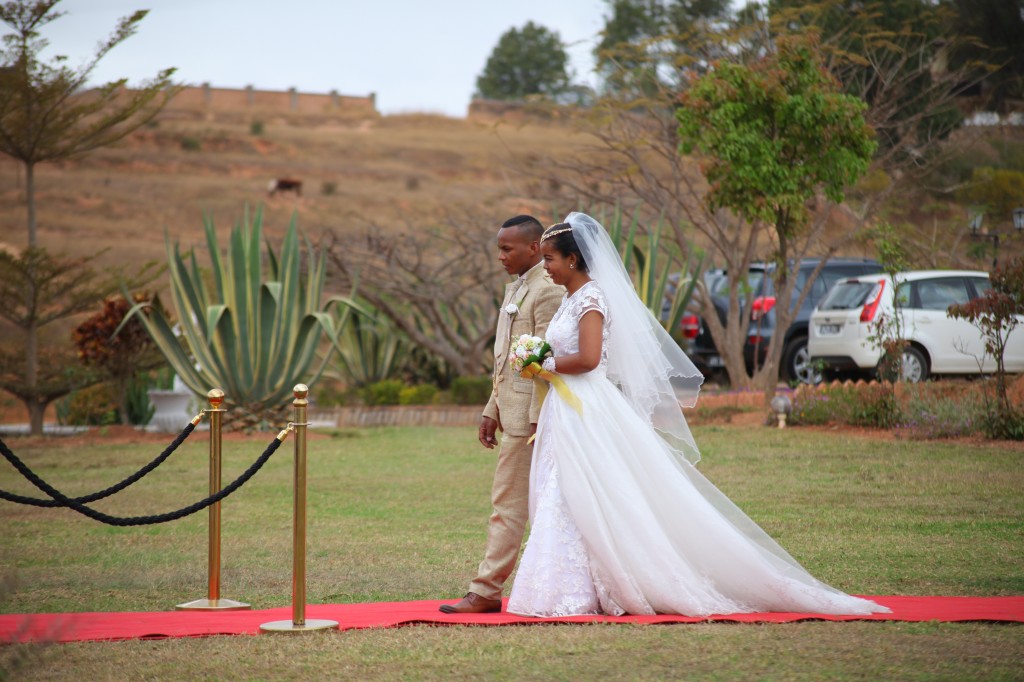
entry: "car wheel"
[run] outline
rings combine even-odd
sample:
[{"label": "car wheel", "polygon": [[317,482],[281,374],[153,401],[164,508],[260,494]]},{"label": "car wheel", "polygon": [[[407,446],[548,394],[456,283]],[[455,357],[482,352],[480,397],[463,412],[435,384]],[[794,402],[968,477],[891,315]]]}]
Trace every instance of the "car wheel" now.
[{"label": "car wheel", "polygon": [[788,343],[784,353],[783,366],[789,380],[804,384],[818,384],[822,382],[823,378],[822,372],[812,364],[809,353],[806,337],[796,337]]},{"label": "car wheel", "polygon": [[902,361],[902,376],[904,381],[908,383],[918,383],[926,380],[929,375],[929,369],[927,360],[924,354],[919,350],[912,346],[907,346],[903,352]]}]

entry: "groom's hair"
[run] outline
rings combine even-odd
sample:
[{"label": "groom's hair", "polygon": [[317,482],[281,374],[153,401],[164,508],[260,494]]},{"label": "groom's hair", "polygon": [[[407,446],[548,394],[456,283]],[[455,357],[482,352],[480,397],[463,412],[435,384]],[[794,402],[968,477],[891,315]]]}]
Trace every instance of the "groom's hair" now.
[{"label": "groom's hair", "polygon": [[540,222],[533,216],[525,214],[521,214],[508,219],[501,226],[501,228],[516,228],[531,241],[539,241],[544,231],[544,229]]}]

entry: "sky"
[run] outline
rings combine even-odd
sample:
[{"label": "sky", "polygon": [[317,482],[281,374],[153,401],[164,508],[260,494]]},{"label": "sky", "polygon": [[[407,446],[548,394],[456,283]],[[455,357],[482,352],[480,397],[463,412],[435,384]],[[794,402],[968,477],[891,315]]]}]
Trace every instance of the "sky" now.
[{"label": "sky", "polygon": [[111,34],[118,19],[142,8],[151,10],[136,34],[108,53],[93,72],[92,85],[127,77],[132,85],[154,76],[163,68],[176,67],[176,81],[196,85],[207,82],[216,87],[286,90],[292,86],[302,92],[326,93],[335,90],[344,95],[376,94],[378,110],[384,114],[427,112],[463,118],[487,58],[503,33],[531,21],[558,32],[567,49],[576,81],[594,85],[592,52],[609,9],[603,0],[283,0],[64,0],[56,8],[67,13],[41,30],[50,45],[43,56],[66,55],[71,65],[81,65],[94,51],[97,44]]}]

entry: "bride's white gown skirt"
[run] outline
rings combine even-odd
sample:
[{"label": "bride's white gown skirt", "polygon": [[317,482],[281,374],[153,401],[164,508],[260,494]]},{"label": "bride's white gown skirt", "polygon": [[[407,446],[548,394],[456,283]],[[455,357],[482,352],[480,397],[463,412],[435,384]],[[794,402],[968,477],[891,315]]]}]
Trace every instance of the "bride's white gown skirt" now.
[{"label": "bride's white gown skirt", "polygon": [[669,613],[697,616],[743,612],[789,612],[860,615],[889,610],[871,601],[849,596],[815,579],[689,463],[676,458],[647,422],[638,417],[616,387],[600,371],[563,378],[584,405],[582,417],[550,390],[541,412],[531,475],[530,500],[531,532],[513,586],[507,611],[528,616],[556,616],[603,613],[612,615]]}]

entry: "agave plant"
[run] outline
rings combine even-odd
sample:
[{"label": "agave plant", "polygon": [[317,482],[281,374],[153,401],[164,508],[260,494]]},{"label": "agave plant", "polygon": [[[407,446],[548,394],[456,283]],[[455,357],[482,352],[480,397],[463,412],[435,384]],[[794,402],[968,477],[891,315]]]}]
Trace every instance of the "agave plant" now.
[{"label": "agave plant", "polygon": [[[291,396],[295,383],[311,384],[323,373],[351,311],[350,303],[334,298],[323,301],[325,255],[316,253],[307,239],[305,269],[294,216],[278,253],[267,242],[265,260],[262,253],[262,211],[258,209],[250,222],[248,209],[243,220],[233,228],[226,253],[222,256],[211,217],[204,220],[210,266],[208,272],[200,269],[194,250],[184,253],[166,237],[171,297],[178,323],[174,326],[159,306],[136,305],[125,319],[137,314],[175,372],[191,390],[203,396],[212,386],[224,389],[227,402],[258,418],[280,409]],[[330,343],[324,356],[317,362],[317,351],[325,334]],[[337,319],[326,311],[333,303],[342,310]]]},{"label": "agave plant", "polygon": [[368,304],[363,304],[360,308],[350,307],[353,312],[344,331],[337,348],[338,354],[334,364],[348,384],[358,387],[394,377],[409,359],[412,346],[403,334],[393,326],[383,314]]}]

